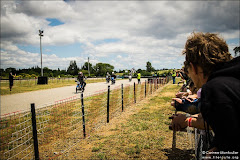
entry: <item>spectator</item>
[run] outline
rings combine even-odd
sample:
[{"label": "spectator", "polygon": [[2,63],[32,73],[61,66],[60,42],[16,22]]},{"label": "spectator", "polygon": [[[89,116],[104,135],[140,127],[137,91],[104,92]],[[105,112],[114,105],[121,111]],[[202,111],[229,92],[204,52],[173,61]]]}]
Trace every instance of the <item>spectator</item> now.
[{"label": "spectator", "polygon": [[171,73],[173,81],[173,84],[175,84],[176,72],[174,69],[172,73]]},{"label": "spectator", "polygon": [[141,73],[140,72],[137,74],[138,84],[141,84],[141,80],[140,82],[141,77]]},{"label": "spectator", "polygon": [[[172,98],[173,102],[170,104],[175,107],[177,111],[182,111],[186,112],[190,114],[196,114],[200,112],[199,105],[199,100],[197,96],[196,86],[195,88],[193,82],[191,82],[189,86],[190,90],[190,91],[186,93],[182,92],[176,94],[176,98]],[[185,94],[186,96],[183,95]]]},{"label": "spectator", "polygon": [[192,81],[190,81],[189,84],[189,86],[186,86],[187,90],[186,88],[186,92],[183,92],[181,91],[176,94],[176,98],[182,98],[186,97],[190,95],[194,95],[189,97],[193,98],[197,98],[196,93],[197,95],[197,89]]},{"label": "spectator", "polygon": [[[184,63],[188,71],[188,74],[198,88],[202,88],[201,95],[201,106],[200,108],[201,114],[194,118],[188,118],[184,115],[179,114],[174,116],[172,122],[174,130],[179,130],[189,125],[198,128],[205,130],[207,139],[210,143],[209,151],[214,151],[209,153],[218,152],[218,155],[207,155],[210,156],[238,156],[239,159],[240,145],[240,105],[240,57],[232,59],[231,55],[228,50],[228,47],[225,41],[216,34],[208,33],[193,33],[187,40],[183,54],[187,55]],[[212,141],[208,138],[209,132],[209,128],[213,130],[215,135]],[[233,154],[229,154],[230,151]],[[208,157],[212,159],[214,157]]]},{"label": "spectator", "polygon": [[13,80],[15,79],[13,79],[16,75],[17,74],[13,75],[12,72],[10,72],[9,75],[9,83],[10,91],[12,90],[13,84]]},{"label": "spectator", "polygon": [[181,78],[182,79],[178,82],[178,86],[180,83],[183,83],[183,85],[180,90],[182,91],[186,91],[187,88],[186,87],[190,82],[190,80],[188,76],[186,76],[188,75],[184,73],[184,69],[182,69],[178,72]]}]

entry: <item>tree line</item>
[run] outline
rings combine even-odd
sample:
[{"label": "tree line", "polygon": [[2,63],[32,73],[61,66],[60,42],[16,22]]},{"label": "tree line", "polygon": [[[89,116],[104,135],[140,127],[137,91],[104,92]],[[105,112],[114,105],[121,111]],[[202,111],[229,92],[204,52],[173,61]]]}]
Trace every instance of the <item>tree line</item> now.
[{"label": "tree line", "polygon": [[[51,77],[76,77],[79,72],[82,71],[85,76],[96,77],[102,77],[106,76],[106,74],[108,71],[111,75],[112,72],[118,73],[121,73],[124,77],[124,75],[128,75],[132,71],[128,70],[123,70],[115,71],[113,66],[107,63],[97,63],[96,65],[90,64],[92,63],[85,62],[83,66],[79,68],[75,60],[74,61],[70,61],[70,63],[67,69],[65,70],[55,69],[49,69],[48,67],[44,67],[43,70],[44,76]],[[12,73],[17,75],[16,79],[17,78],[34,78],[39,77],[41,72],[41,68],[37,66],[25,69],[20,69],[12,68],[12,67],[4,69],[0,69],[1,73],[1,78],[8,78],[9,73],[12,72]],[[143,77],[144,76],[152,76],[152,73],[158,71],[153,68],[151,63],[149,62],[150,61],[146,62],[146,70],[139,69],[135,71],[137,72],[135,73],[141,73]],[[89,67],[89,71],[88,73],[88,69]]]},{"label": "tree line", "polygon": [[[100,77],[105,76],[108,71],[109,73],[113,72],[117,73],[117,71],[114,71],[114,66],[111,65],[106,63],[97,63],[94,67],[91,63],[85,62],[84,65],[80,68],[78,67],[76,61],[70,61],[70,64],[67,70],[60,70],[59,68],[56,70],[50,69],[47,67],[43,67],[44,76],[51,77],[60,77],[58,76],[65,77],[73,77],[77,75],[79,71],[82,71],[86,76],[95,77]],[[11,68],[1,69],[0,67],[0,78],[8,78],[9,73],[12,72],[17,75],[18,78],[32,78],[40,76],[41,70],[41,68],[37,66],[26,69],[18,69],[10,67]],[[151,76],[154,74],[153,73],[158,76],[163,76],[158,74],[158,70],[154,69],[151,64],[152,63],[148,61],[147,63],[146,61],[146,70],[138,69],[137,72],[144,76]],[[240,56],[240,46],[233,48],[234,54],[235,52],[235,57]],[[129,69],[128,72],[124,72],[127,70],[119,70],[118,73],[122,73],[124,75],[128,75],[130,71]],[[168,74],[168,71],[167,71],[162,75]],[[89,76],[88,68],[89,67],[90,74]],[[169,70],[167,69],[161,69],[163,70]]]}]

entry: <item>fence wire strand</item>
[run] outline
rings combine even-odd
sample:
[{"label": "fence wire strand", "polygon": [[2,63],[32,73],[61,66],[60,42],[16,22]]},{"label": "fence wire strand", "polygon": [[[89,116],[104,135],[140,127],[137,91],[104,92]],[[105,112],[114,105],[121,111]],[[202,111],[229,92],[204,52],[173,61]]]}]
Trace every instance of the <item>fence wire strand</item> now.
[{"label": "fence wire strand", "polygon": [[[82,106],[80,96],[78,98],[75,96],[57,101],[53,104],[40,108],[36,108],[36,118],[40,160],[41,159],[53,159],[59,156],[66,154],[79,142],[84,139],[82,117],[84,116],[85,118],[86,135],[89,136],[98,128],[107,123],[107,89],[99,91],[92,95],[85,95],[84,100],[84,106]],[[32,116],[30,111],[20,111],[0,116],[0,134],[1,135],[0,142],[0,155],[1,159],[15,159],[16,157],[19,159],[34,159],[34,154],[32,132],[31,116]],[[134,104],[139,102],[165,84],[166,79],[161,79],[150,82],[146,81],[135,85],[135,94],[133,85],[127,85],[122,88],[121,85],[110,91],[110,120],[122,112],[126,108]],[[85,115],[82,114],[82,107],[84,107]],[[123,91],[123,97],[121,96]]]}]

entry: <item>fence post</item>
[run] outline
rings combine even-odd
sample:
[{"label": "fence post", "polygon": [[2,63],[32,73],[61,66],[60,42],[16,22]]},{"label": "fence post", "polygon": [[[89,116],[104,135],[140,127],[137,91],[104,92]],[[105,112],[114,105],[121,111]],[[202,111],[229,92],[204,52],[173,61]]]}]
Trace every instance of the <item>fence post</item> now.
[{"label": "fence post", "polygon": [[124,109],[124,104],[123,103],[124,103],[123,90],[123,84],[121,86],[122,88],[122,113]]},{"label": "fence post", "polygon": [[151,95],[153,93],[152,89],[153,91],[152,86],[152,82],[151,80],[150,85],[151,91],[150,89]]},{"label": "fence post", "polygon": [[154,93],[156,90],[156,79],[154,79]]},{"label": "fence post", "polygon": [[145,81],[145,99],[146,97],[146,79]]},{"label": "fence post", "polygon": [[134,103],[136,103],[136,90],[135,81],[134,84]]},{"label": "fence post", "polygon": [[109,123],[109,109],[110,95],[110,86],[109,84],[108,89],[107,102],[107,123]]},{"label": "fence post", "polygon": [[83,92],[81,94],[81,101],[82,109],[82,113],[83,127],[83,135],[85,139],[86,136],[85,123],[85,118],[84,109],[84,105]]},{"label": "fence post", "polygon": [[32,120],[32,130],[33,134],[34,146],[35,160],[39,160],[39,154],[38,143],[37,132],[36,117],[35,109],[35,105],[33,102],[31,105]]},{"label": "fence post", "polygon": [[[173,150],[176,149],[176,132],[177,131],[173,130],[173,134],[172,147]],[[177,110],[175,110],[175,116],[177,114]],[[176,106],[176,99],[175,101],[174,104],[175,102],[174,106]]]}]

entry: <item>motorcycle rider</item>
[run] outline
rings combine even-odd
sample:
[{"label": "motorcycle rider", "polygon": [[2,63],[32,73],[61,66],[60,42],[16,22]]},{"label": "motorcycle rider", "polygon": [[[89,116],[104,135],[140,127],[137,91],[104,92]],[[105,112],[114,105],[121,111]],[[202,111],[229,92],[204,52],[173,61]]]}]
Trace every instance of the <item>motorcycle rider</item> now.
[{"label": "motorcycle rider", "polygon": [[131,82],[132,78],[132,74],[129,74],[129,82]]},{"label": "motorcycle rider", "polygon": [[109,83],[111,75],[110,76],[109,72],[107,72],[106,77],[106,82]]},{"label": "motorcycle rider", "polygon": [[83,91],[85,90],[86,82],[84,81],[86,78],[81,71],[80,73],[79,71],[77,79],[80,83],[82,85]]},{"label": "motorcycle rider", "polygon": [[114,72],[113,71],[111,76],[112,84],[116,84],[115,83],[116,76]]}]

